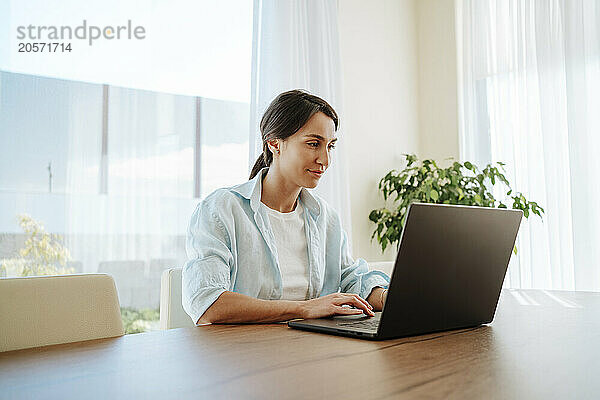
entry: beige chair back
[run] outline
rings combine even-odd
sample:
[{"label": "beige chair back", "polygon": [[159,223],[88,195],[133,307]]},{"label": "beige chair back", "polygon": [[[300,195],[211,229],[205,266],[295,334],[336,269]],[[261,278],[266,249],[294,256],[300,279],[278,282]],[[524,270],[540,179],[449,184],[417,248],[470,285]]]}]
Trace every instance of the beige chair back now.
[{"label": "beige chair back", "polygon": [[196,325],[184,310],[182,304],[182,268],[178,268],[172,268],[164,270],[162,274],[161,283],[160,314],[160,328],[164,330],[183,327],[193,327]]},{"label": "beige chair back", "polygon": [[32,277],[4,278],[0,279],[0,352],[49,345],[120,336],[124,334],[118,298],[113,278],[105,274],[76,274],[70,275]]}]

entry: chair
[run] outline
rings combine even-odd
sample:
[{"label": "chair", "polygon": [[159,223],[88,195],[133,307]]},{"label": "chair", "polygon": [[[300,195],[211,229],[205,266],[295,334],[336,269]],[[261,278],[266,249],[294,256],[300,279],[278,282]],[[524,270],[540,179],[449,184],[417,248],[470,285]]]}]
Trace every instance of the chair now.
[{"label": "chair", "polygon": [[161,277],[160,318],[160,329],[171,329],[183,327],[194,327],[195,324],[184,310],[182,304],[182,268],[178,267],[164,270]]},{"label": "chair", "polygon": [[120,336],[124,335],[117,293],[113,278],[105,274],[76,274],[68,275],[8,278],[0,279],[0,352],[49,345]]},{"label": "chair", "polygon": [[[164,330],[183,327],[191,327],[195,326],[188,314],[183,309],[181,297],[181,277],[182,269],[180,268],[172,268],[164,270],[162,275],[161,282],[160,315],[160,329]],[[384,262],[368,262],[370,270],[379,270],[391,276],[395,261],[386,261]]]},{"label": "chair", "polygon": [[177,264],[177,260],[173,259],[151,259],[149,263],[147,277],[147,284],[150,289],[149,297],[148,302],[153,309],[159,308],[160,300],[160,294],[162,274],[164,270],[168,269],[172,266]]}]

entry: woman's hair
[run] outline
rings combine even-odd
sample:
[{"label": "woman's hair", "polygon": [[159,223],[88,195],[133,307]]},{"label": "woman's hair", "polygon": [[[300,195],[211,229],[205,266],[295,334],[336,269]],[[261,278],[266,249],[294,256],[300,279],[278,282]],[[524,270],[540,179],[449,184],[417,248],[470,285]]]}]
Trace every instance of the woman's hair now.
[{"label": "woman's hair", "polygon": [[261,169],[270,165],[273,159],[273,155],[268,147],[267,142],[273,139],[280,139],[284,140],[296,133],[315,113],[322,112],[333,120],[336,132],[338,128],[338,116],[334,109],[324,100],[303,90],[291,90],[280,94],[270,104],[263,115],[260,124],[263,146],[263,153],[259,156],[254,165],[250,174],[250,179],[254,178]]}]

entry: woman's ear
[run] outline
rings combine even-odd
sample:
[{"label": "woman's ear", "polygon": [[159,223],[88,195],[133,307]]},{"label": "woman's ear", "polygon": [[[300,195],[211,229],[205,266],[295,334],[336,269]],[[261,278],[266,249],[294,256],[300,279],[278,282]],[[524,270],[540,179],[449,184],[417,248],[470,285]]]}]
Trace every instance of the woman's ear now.
[{"label": "woman's ear", "polygon": [[272,139],[267,141],[267,145],[269,149],[273,154],[274,155],[278,155],[280,152],[280,140],[278,139]]}]

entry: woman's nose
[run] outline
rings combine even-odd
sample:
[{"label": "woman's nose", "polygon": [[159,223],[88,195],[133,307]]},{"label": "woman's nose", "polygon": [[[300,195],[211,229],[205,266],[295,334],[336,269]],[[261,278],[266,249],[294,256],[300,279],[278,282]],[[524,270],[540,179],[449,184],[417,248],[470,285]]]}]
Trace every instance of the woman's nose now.
[{"label": "woman's nose", "polygon": [[324,169],[327,169],[328,167],[330,156],[328,149],[325,149],[319,153],[319,156],[316,162],[324,166]]}]

